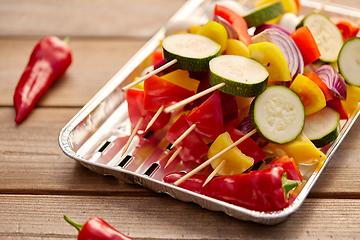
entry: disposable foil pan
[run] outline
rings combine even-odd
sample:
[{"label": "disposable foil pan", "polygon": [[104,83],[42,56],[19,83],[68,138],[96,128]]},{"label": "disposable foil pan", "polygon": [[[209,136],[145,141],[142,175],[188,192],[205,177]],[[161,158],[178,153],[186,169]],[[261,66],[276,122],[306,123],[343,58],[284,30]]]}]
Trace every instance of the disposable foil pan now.
[{"label": "disposable foil pan", "polygon": [[[154,132],[149,136],[136,136],[126,153],[122,156],[122,149],[131,131],[130,123],[128,116],[125,94],[121,89],[135,79],[150,65],[149,56],[158,46],[159,42],[165,35],[169,29],[173,29],[181,23],[190,21],[200,23],[206,23],[210,7],[215,1],[199,0],[190,0],[185,3],[163,28],[158,31],[109,81],[62,129],[59,136],[59,144],[64,153],[96,173],[113,176],[128,183],[139,184],[144,187],[160,193],[166,193],[179,200],[187,202],[194,202],[204,208],[215,211],[221,211],[237,219],[271,225],[281,222],[288,216],[299,208],[316,182],[324,168],[331,158],[359,115],[359,108],[350,116],[349,120],[342,124],[341,133],[328,150],[326,154],[328,158],[325,162],[310,166],[300,167],[306,182],[295,201],[287,208],[277,212],[267,213],[250,210],[186,190],[170,184],[165,183],[161,180],[165,175],[171,172],[187,171],[194,167],[178,161],[172,162],[165,170],[164,167],[169,157],[164,150],[168,144],[164,137],[168,127]],[[329,4],[322,10],[331,14],[344,15],[353,19],[360,18],[358,10],[334,4]],[[302,0],[302,8],[311,11],[322,6],[320,2]]]}]

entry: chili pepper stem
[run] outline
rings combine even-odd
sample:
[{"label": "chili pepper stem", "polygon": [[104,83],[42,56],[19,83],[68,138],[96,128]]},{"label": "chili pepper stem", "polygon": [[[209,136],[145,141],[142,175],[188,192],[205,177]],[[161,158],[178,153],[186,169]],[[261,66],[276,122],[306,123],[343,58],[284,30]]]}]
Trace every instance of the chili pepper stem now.
[{"label": "chili pepper stem", "polygon": [[292,189],[306,182],[305,180],[303,181],[291,180],[287,179],[286,173],[285,172],[282,176],[282,187],[284,190],[286,198],[290,198],[289,194]]},{"label": "chili pepper stem", "polygon": [[73,226],[80,232],[82,229],[84,225],[80,224],[79,224],[75,222],[65,215],[64,214],[64,219]]},{"label": "chili pepper stem", "polygon": [[65,43],[69,44],[70,40],[70,37],[66,36],[63,40]]}]

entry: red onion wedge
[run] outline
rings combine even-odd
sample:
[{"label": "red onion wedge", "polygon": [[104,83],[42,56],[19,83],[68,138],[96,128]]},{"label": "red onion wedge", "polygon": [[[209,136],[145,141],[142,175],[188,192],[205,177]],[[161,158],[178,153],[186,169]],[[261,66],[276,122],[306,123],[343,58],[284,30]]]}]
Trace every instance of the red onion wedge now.
[{"label": "red onion wedge", "polygon": [[282,31],[276,28],[269,28],[256,35],[252,39],[253,43],[266,42],[264,41],[271,42],[277,46],[283,54],[288,64],[290,73],[293,80],[298,74],[302,74],[304,70],[304,64],[302,56],[300,51],[296,44],[291,37]]},{"label": "red onion wedge", "polygon": [[337,72],[329,65],[323,65],[321,66],[315,70],[315,72],[329,88],[333,96],[341,99],[342,100],[346,100],[347,95],[346,84],[344,80],[341,75]]},{"label": "red onion wedge", "polygon": [[215,15],[214,17],[214,21],[224,26],[228,34],[228,38],[231,39],[238,39],[238,35],[237,33],[231,24],[227,21],[219,16]]},{"label": "red onion wedge", "polygon": [[264,31],[264,30],[273,28],[278,29],[284,32],[285,34],[290,35],[290,33],[284,28],[276,24],[263,24],[257,27],[256,28],[255,33],[254,31],[254,35],[256,35]]}]

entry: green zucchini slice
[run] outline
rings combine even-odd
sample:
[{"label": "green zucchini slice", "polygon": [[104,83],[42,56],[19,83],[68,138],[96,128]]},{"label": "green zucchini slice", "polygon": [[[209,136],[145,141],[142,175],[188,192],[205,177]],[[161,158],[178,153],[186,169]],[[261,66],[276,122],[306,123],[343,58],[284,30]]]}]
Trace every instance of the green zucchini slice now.
[{"label": "green zucchini slice", "polygon": [[355,37],[346,41],[340,51],[338,59],[338,65],[340,73],[348,84],[360,87],[360,39],[359,37]]},{"label": "green zucchini slice", "polygon": [[164,38],[162,44],[164,61],[169,62],[174,59],[177,59],[177,63],[173,64],[176,68],[188,71],[204,71],[209,70],[209,62],[212,58],[217,57],[220,53],[221,46],[217,43],[209,38],[201,35],[187,33],[177,34],[168,36]]},{"label": "green zucchini slice", "polygon": [[271,142],[282,144],[295,140],[300,134],[304,128],[305,116],[305,110],[300,98],[294,91],[284,86],[276,85],[269,87],[261,94],[252,101],[249,114],[251,123],[259,135]]},{"label": "green zucchini slice", "polygon": [[304,133],[313,143],[317,148],[323,147],[335,140],[338,137],[340,129],[339,120],[340,122],[340,117],[339,113],[329,107],[326,107],[321,110],[313,114],[306,116],[305,120]]},{"label": "green zucchini slice", "polygon": [[220,83],[225,83],[225,86],[221,87],[219,90],[226,93],[242,97],[254,97],[260,94],[266,89],[268,80],[269,73],[263,65],[257,61],[246,57],[234,55],[222,55],[211,60],[209,63],[210,68],[209,81],[212,86],[216,85]]},{"label": "green zucchini slice", "polygon": [[338,58],[339,51],[343,45],[343,38],[341,33],[337,26],[326,16],[322,14],[318,13],[311,13],[306,16],[300,23],[297,27],[306,26],[310,29],[316,42],[319,49],[321,55],[319,59],[325,62],[336,62]]},{"label": "green zucchini slice", "polygon": [[242,17],[244,18],[246,22],[248,27],[257,27],[261,25],[270,20],[280,16],[285,13],[281,0],[276,2],[272,2],[267,4],[265,4],[260,7],[256,8],[244,16]]}]

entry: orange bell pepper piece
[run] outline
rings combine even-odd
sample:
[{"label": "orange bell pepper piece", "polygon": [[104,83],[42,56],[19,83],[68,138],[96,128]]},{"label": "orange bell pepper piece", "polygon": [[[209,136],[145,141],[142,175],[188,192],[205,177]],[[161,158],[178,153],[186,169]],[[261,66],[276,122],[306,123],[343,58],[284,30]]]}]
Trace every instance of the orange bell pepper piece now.
[{"label": "orange bell pepper piece", "polygon": [[304,66],[308,65],[308,64],[313,62],[319,58],[321,54],[314,38],[310,30],[307,26],[304,26],[299,28],[289,35],[294,40],[300,51],[302,55],[304,62]]}]

